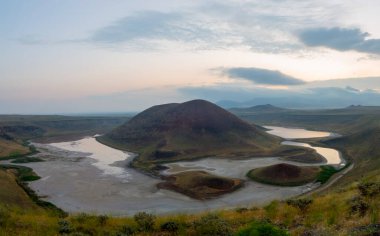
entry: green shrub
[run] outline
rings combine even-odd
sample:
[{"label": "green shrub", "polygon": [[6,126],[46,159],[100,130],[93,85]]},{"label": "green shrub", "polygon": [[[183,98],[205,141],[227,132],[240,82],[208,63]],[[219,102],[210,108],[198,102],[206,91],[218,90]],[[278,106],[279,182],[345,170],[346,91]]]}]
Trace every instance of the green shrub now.
[{"label": "green shrub", "polygon": [[281,229],[278,227],[267,222],[255,222],[246,228],[239,231],[236,235],[237,236],[289,236],[290,234],[285,230]]},{"label": "green shrub", "polygon": [[179,224],[177,222],[169,221],[170,222],[166,222],[161,225],[160,228],[162,231],[171,232],[177,232],[179,229]]},{"label": "green shrub", "polygon": [[58,222],[58,230],[59,234],[69,234],[73,231],[72,230],[70,223],[66,220],[61,220],[59,221]]},{"label": "green shrub", "polygon": [[144,231],[151,231],[154,229],[155,217],[154,215],[146,213],[147,212],[139,212],[134,215],[134,219],[138,225],[139,226],[139,230]]},{"label": "green shrub", "polygon": [[318,175],[316,181],[321,183],[322,184],[326,183],[330,178],[333,175],[338,172],[340,171],[331,166],[327,165],[324,166],[321,166],[321,171]]},{"label": "green shrub", "polygon": [[213,214],[209,214],[200,218],[200,219],[194,222],[194,228],[197,236],[228,236],[232,235],[232,231],[230,225],[223,219],[218,216]]}]

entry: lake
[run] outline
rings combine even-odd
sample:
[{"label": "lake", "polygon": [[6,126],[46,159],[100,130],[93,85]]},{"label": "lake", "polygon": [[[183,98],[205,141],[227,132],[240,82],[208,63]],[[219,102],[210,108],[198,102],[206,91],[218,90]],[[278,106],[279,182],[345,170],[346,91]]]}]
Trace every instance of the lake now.
[{"label": "lake", "polygon": [[[232,193],[224,195],[218,198],[204,201],[195,200],[181,194],[165,190],[160,190],[155,187],[161,180],[150,177],[139,172],[134,169],[127,167],[128,162],[134,158],[134,154],[121,151],[104,145],[96,141],[95,137],[88,137],[77,141],[46,144],[35,144],[40,152],[38,156],[48,161],[43,162],[23,164],[34,169],[41,179],[30,183],[31,187],[41,196],[45,196],[45,200],[49,201],[68,212],[83,212],[119,215],[132,215],[140,211],[145,211],[157,214],[178,213],[190,213],[214,209],[239,207],[266,203],[275,199],[285,199],[309,191],[319,185],[314,183],[296,187],[282,187],[266,185],[251,181],[247,181],[244,187]],[[179,162],[168,164],[170,169],[163,173],[176,173],[181,171],[202,169],[220,175],[245,179],[245,174],[249,169],[280,163],[290,163],[298,165],[306,165],[306,164],[283,161],[276,157],[267,157],[242,160],[230,160],[212,157],[190,162]],[[307,130],[309,139],[314,134]],[[297,129],[297,135],[305,135]]]}]

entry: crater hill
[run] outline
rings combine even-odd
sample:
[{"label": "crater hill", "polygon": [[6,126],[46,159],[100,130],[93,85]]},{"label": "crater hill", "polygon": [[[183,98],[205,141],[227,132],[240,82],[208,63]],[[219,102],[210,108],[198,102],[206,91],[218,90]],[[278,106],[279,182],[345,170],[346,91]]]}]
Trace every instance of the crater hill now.
[{"label": "crater hill", "polygon": [[254,169],[248,172],[247,176],[253,180],[267,184],[277,185],[282,186],[297,186],[305,184],[313,181],[317,179],[317,177],[321,170],[320,167],[314,166],[299,166],[283,163],[273,165]]},{"label": "crater hill", "polygon": [[182,103],[174,103],[154,106],[140,113],[124,124],[109,133],[98,138],[100,142],[113,147],[138,153],[139,157],[135,159],[132,165],[145,169],[150,169],[155,168],[158,163],[204,157],[208,156],[231,157],[264,156],[276,154],[285,147],[280,147],[280,139],[274,136],[267,134],[262,127],[250,124],[240,119],[231,113],[212,103],[202,100],[193,100]]}]

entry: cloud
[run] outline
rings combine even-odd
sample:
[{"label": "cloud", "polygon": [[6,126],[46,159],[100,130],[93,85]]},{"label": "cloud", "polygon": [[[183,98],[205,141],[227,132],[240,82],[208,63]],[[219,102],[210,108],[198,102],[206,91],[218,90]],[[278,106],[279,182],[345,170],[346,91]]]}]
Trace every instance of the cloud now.
[{"label": "cloud", "polygon": [[178,90],[181,93],[190,98],[201,98],[216,102],[220,105],[227,108],[236,107],[247,107],[265,104],[270,104],[281,107],[294,108],[336,108],[345,107],[351,105],[376,105],[380,104],[380,93],[375,91],[352,91],[352,89],[333,87],[324,87],[301,89],[278,90],[262,88],[241,88],[224,85],[213,85],[215,86],[197,87],[185,87]]},{"label": "cloud", "polygon": [[[194,45],[196,49],[235,48],[243,47],[256,52],[283,53],[293,53],[302,50],[303,46],[294,36],[292,32],[306,26],[311,27],[333,21],[331,16],[337,17],[336,11],[340,10],[338,6],[328,7],[322,12],[315,6],[319,4],[312,1],[305,1],[301,2],[290,0],[284,1],[272,0],[264,1],[255,0],[250,2],[242,1],[206,1],[191,7],[173,10],[168,12],[150,11],[135,12],[96,30],[85,41],[93,43],[119,46],[121,44],[129,44],[126,46],[140,45],[140,49],[155,43],[158,47],[163,45],[159,40],[174,41]],[[331,5],[326,1],[326,5]]]},{"label": "cloud", "polygon": [[313,47],[325,47],[333,49],[340,51],[347,51],[352,50],[360,52],[375,54],[380,54],[380,39],[367,39],[370,35],[369,33],[361,31],[360,29],[354,28],[345,28],[335,27],[333,28],[313,28],[304,30],[299,33],[299,38],[305,45]]},{"label": "cloud", "polygon": [[279,71],[263,69],[259,68],[241,68],[236,68],[222,69],[222,74],[226,75],[231,78],[248,80],[256,84],[265,85],[283,85],[288,86],[306,84],[303,80],[298,79],[284,74]]},{"label": "cloud", "polygon": [[174,12],[168,13],[153,11],[143,11],[120,19],[105,27],[98,29],[87,41],[98,43],[123,43],[144,40],[160,40],[183,41],[202,41],[206,38],[209,39],[212,32],[204,26],[199,25],[195,22],[192,22],[186,19],[187,15]]}]

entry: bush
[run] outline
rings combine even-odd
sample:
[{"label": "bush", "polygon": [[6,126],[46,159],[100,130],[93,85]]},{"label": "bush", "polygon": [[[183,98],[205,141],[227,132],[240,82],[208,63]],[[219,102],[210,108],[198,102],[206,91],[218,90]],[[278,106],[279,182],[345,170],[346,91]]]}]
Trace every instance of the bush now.
[{"label": "bush", "polygon": [[134,215],[134,219],[138,225],[139,226],[139,230],[144,231],[152,231],[154,227],[155,220],[155,216],[151,214],[149,214],[145,212],[140,212]]},{"label": "bush", "polygon": [[166,222],[161,225],[160,228],[162,231],[173,232],[177,232],[179,229],[179,224],[175,222],[171,221],[167,222]]},{"label": "bush", "polygon": [[103,226],[107,223],[108,219],[108,216],[106,215],[99,215],[98,217],[98,221],[101,226]]},{"label": "bush", "polygon": [[196,235],[201,236],[228,236],[232,235],[232,231],[230,225],[224,220],[218,216],[216,215],[210,214],[200,218],[199,220],[195,221],[193,225],[196,232]]},{"label": "bush", "polygon": [[350,214],[359,214],[360,216],[364,216],[369,209],[369,204],[362,198],[364,197],[357,196],[349,200],[350,210]]},{"label": "bush", "polygon": [[82,224],[84,223],[91,218],[91,216],[85,213],[80,213],[74,217],[74,221],[75,219],[78,223]]},{"label": "bush", "polygon": [[294,207],[298,208],[301,212],[306,212],[312,203],[313,202],[312,199],[304,198],[302,199],[290,199],[286,201],[287,204]]},{"label": "bush", "polygon": [[290,234],[285,230],[281,229],[278,227],[267,222],[255,222],[246,228],[239,231],[236,235],[239,236],[289,236]]},{"label": "bush", "polygon": [[377,195],[380,194],[380,183],[368,182],[366,183],[361,183],[358,185],[358,189],[361,195],[367,197],[372,197]]},{"label": "bush", "polygon": [[248,208],[241,207],[243,208],[237,208],[234,210],[238,213],[240,213],[240,214],[248,211]]},{"label": "bush", "polygon": [[6,210],[0,209],[0,227],[5,226],[10,216],[8,212]]},{"label": "bush", "polygon": [[135,232],[134,228],[132,228],[132,227],[128,225],[123,225],[125,226],[122,226],[120,230],[118,230],[120,231],[115,234],[118,236],[129,236],[134,234]]},{"label": "bush", "polygon": [[66,220],[61,220],[59,221],[58,222],[58,230],[59,234],[68,234],[72,232],[72,229],[69,222]]}]

